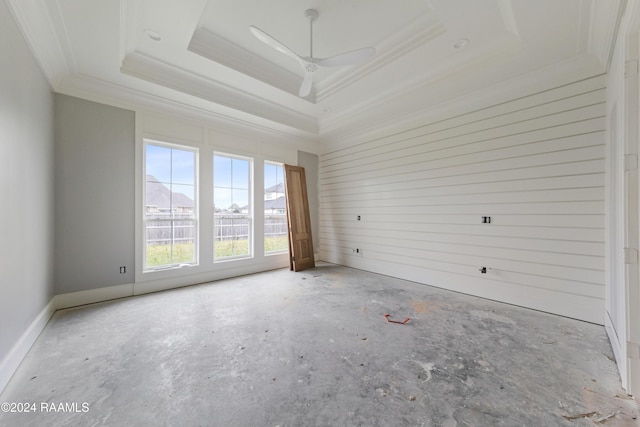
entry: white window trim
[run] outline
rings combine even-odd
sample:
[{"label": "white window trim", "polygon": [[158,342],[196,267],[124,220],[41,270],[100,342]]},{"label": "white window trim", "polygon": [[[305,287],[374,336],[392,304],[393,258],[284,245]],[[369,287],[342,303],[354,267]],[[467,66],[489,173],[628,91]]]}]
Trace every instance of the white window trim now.
[{"label": "white window trim", "polygon": [[[249,253],[245,255],[235,255],[218,258],[215,255],[215,247],[216,241],[214,236],[212,241],[213,249],[213,264],[217,264],[236,261],[240,260],[253,259],[254,255],[255,230],[254,193],[255,180],[254,169],[255,157],[236,154],[214,150],[212,154],[212,164],[215,156],[219,156],[234,159],[245,160],[249,162],[248,208],[247,218],[249,222],[248,229],[248,247]],[[213,231],[215,235],[215,212],[212,212]],[[213,179],[212,188],[215,194],[215,180]],[[212,167],[213,176],[215,177],[215,167]]]},{"label": "white window trim", "polygon": [[[262,248],[263,253],[266,257],[280,255],[288,253],[288,248],[280,250],[268,251],[264,248],[264,242]],[[263,160],[263,176],[264,174],[264,168],[267,164],[272,165],[278,166],[282,168],[283,180],[283,186],[284,184],[284,163],[275,161],[267,160]],[[263,213],[263,215],[263,222],[267,219]],[[266,234],[264,237],[266,238]],[[286,211],[285,214],[286,216]]]},{"label": "white window trim", "polygon": [[[169,142],[148,138],[143,138],[142,145],[142,187],[141,202],[142,204],[141,219],[142,259],[142,274],[181,269],[187,267],[197,267],[200,263],[199,257],[200,231],[199,210],[200,212],[199,199],[200,186],[199,179],[199,149],[190,145]],[[146,150],[147,145],[152,145],[193,152],[195,156],[194,175],[195,186],[194,197],[194,217],[193,221],[195,229],[194,262],[168,265],[167,266],[147,267],[147,248],[146,241],[147,221],[145,213],[146,211],[146,188],[147,182],[146,177],[147,173],[146,168],[147,165]]]},{"label": "white window trim", "polygon": [[[292,146],[284,148],[260,141],[261,137],[244,133],[238,140],[233,132],[228,132],[215,125],[188,120],[173,115],[169,116],[152,111],[141,110],[136,113],[135,172],[135,277],[132,284],[134,294],[142,294],[223,279],[240,275],[287,267],[290,261],[287,253],[265,256],[264,251],[263,200],[255,191],[264,187],[263,165],[265,160],[281,163],[296,164],[297,152]],[[198,181],[198,265],[143,272],[143,259],[145,236],[143,225],[144,203],[144,141],[153,141],[198,149],[199,154],[197,166]],[[251,248],[253,256],[214,262],[213,232],[213,153],[227,154],[233,157],[245,157],[252,160],[252,237]]]}]

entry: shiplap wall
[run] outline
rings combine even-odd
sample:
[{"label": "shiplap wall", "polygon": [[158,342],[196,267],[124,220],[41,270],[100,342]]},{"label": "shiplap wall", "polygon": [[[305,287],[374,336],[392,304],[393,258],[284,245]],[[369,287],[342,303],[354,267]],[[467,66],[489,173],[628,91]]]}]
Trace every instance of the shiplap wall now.
[{"label": "shiplap wall", "polygon": [[[605,270],[605,76],[598,76],[452,117],[328,151],[320,157],[320,257],[324,260],[601,324],[604,320]],[[481,216],[491,216],[491,224],[481,224]],[[490,268],[486,274],[479,273],[481,265]]]}]

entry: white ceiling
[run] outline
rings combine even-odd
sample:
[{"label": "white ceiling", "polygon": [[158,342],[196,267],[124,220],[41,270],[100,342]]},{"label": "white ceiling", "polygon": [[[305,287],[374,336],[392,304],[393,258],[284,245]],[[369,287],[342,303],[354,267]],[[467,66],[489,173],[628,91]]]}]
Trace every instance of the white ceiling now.
[{"label": "white ceiling", "polygon": [[[242,122],[319,141],[355,129],[362,129],[385,120],[395,120],[470,92],[538,70],[567,63],[605,73],[619,13],[619,1],[585,0],[156,0],[7,0],[47,77],[56,91],[77,96],[104,96],[189,107],[216,117]],[[296,95],[304,74],[297,62],[265,45],[250,34],[249,25],[257,26],[302,56],[309,56],[309,25],[303,13],[310,7],[320,12],[314,27],[314,57],[326,57],[369,45],[377,48],[376,58],[358,66],[323,69],[314,74],[313,94],[303,99]],[[455,48],[456,40],[468,39],[466,47]],[[158,42],[149,38],[150,31],[162,36]]]}]

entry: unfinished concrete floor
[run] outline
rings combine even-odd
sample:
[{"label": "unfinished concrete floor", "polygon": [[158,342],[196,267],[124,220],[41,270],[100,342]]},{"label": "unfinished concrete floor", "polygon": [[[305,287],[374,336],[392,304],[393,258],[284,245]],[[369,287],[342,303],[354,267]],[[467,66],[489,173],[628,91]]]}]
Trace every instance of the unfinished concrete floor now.
[{"label": "unfinished concrete floor", "polygon": [[[37,413],[0,413],[1,426],[61,426],[65,425],[164,426],[528,426],[637,425],[638,402],[624,396],[603,327],[450,292],[397,279],[323,263],[315,269],[297,273],[281,270],[57,312],[0,398],[0,402],[37,403]],[[40,403],[75,405],[75,412],[40,412]],[[411,317],[407,325],[388,323],[383,315],[389,313],[394,321]]]}]

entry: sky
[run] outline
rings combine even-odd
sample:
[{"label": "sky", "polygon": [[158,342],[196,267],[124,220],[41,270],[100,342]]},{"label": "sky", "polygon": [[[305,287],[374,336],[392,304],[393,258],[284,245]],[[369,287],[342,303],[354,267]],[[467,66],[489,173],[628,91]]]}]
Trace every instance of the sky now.
[{"label": "sky", "polygon": [[277,165],[266,162],[264,171],[265,171],[264,183],[265,189],[269,188],[277,184],[283,183],[283,169],[281,165]]}]

